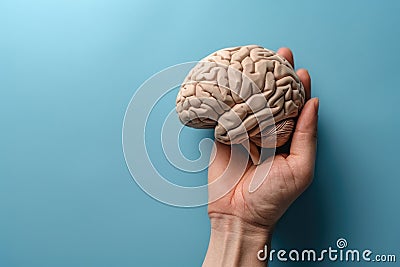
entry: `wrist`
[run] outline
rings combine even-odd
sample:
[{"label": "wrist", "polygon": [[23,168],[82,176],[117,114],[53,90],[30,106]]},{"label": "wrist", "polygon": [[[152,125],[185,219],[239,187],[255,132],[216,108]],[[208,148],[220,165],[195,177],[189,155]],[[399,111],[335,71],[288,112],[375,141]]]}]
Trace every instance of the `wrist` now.
[{"label": "wrist", "polygon": [[209,214],[212,233],[222,233],[226,234],[228,233],[232,235],[239,236],[248,237],[255,241],[265,241],[266,237],[268,239],[272,234],[273,228],[258,224],[249,222],[237,216],[232,215],[228,214],[214,213]]},{"label": "wrist", "polygon": [[270,243],[272,236],[272,229],[268,229],[264,227],[246,222],[240,218],[232,215],[210,214],[211,228],[211,232],[210,241],[206,257],[203,266],[265,266],[267,262],[258,260],[258,253],[260,250],[264,250],[265,246],[270,247]]}]

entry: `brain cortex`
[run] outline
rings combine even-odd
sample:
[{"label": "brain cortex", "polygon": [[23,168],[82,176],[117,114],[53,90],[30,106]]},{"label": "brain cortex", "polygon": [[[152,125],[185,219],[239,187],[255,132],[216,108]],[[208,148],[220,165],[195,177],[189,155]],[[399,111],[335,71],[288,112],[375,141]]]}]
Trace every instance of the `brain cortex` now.
[{"label": "brain cortex", "polygon": [[239,144],[247,140],[259,147],[269,148],[282,146],[289,140],[295,125],[295,120],[304,104],[305,98],[304,88],[290,63],[284,58],[272,51],[256,45],[243,46],[223,49],[215,52],[200,61],[188,74],[181,87],[176,100],[176,110],[182,123],[188,126],[196,128],[215,128],[215,138],[219,141],[226,144]]}]

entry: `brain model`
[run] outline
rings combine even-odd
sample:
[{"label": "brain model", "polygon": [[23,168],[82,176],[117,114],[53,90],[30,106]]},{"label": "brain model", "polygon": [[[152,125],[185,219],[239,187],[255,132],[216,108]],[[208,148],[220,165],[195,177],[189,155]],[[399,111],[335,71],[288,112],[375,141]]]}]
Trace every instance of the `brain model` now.
[{"label": "brain model", "polygon": [[223,49],[215,52],[200,61],[189,73],[182,84],[176,100],[176,110],[182,123],[188,126],[196,128],[215,128],[215,139],[226,144],[240,144],[247,140],[253,148],[250,152],[254,163],[259,162],[259,152],[261,147],[269,148],[282,146],[289,140],[295,125],[295,120],[304,104],[305,94],[304,88],[290,63],[285,59],[272,51],[256,45],[245,46]]}]

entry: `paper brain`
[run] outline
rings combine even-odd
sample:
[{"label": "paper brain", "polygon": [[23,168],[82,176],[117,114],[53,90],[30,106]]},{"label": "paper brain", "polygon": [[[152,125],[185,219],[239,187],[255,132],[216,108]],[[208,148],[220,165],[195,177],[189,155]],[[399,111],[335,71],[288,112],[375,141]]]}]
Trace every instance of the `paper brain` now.
[{"label": "paper brain", "polygon": [[200,61],[188,74],[181,87],[176,100],[176,110],[182,123],[188,126],[196,128],[215,128],[215,139],[226,144],[238,144],[243,142],[247,139],[258,147],[272,148],[282,146],[289,140],[295,125],[295,120],[304,104],[305,98],[304,88],[290,63],[284,58],[272,51],[256,45],[245,46],[223,49],[215,52]]}]

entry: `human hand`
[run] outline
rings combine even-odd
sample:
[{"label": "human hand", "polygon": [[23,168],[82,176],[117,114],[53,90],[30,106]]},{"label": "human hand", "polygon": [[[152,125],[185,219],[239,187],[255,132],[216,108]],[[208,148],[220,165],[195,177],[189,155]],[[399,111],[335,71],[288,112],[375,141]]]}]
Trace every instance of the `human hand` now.
[{"label": "human hand", "polygon": [[[319,100],[316,98],[310,99],[311,91],[311,81],[307,70],[301,69],[296,72],[303,83],[306,94],[306,102],[298,119],[288,154],[275,154],[270,170],[259,188],[253,192],[249,192],[249,186],[253,176],[257,169],[264,168],[271,163],[267,161],[257,166],[249,160],[246,170],[234,188],[221,198],[209,204],[208,211],[211,223],[211,237],[208,252],[203,266],[257,266],[264,263],[257,260],[257,251],[263,248],[265,244],[270,242],[273,229],[276,223],[292,203],[312,182],[313,176],[317,142],[317,128]],[[231,147],[220,143],[216,141],[214,161],[210,164],[208,175],[210,183],[220,177],[227,167],[230,159]],[[293,54],[289,48],[280,48],[277,53],[286,58],[294,67]]]}]

